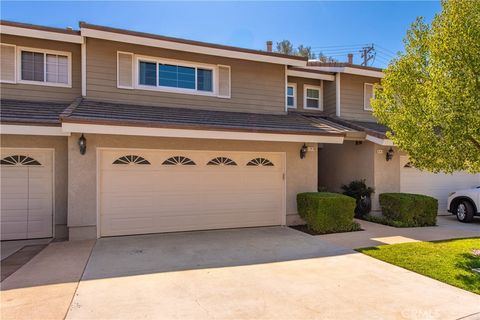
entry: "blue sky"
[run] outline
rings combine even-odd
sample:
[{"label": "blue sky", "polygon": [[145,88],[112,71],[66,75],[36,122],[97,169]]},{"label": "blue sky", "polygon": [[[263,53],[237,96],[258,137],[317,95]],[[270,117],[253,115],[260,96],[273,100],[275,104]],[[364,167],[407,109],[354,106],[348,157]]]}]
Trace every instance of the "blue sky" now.
[{"label": "blue sky", "polygon": [[383,67],[392,55],[403,48],[402,40],[408,28],[417,16],[422,16],[429,22],[441,8],[439,1],[413,2],[373,1],[286,2],[218,2],[208,2],[108,1],[102,2],[92,1],[56,2],[38,1],[1,1],[1,19],[58,27],[71,26],[78,29],[78,21],[189,39],[256,49],[264,49],[266,40],[280,41],[286,38],[296,45],[303,44],[312,47],[315,52],[322,51],[340,61],[345,61],[347,52],[352,51],[355,55],[355,62],[359,62],[358,50],[365,44],[374,43],[377,47],[377,57],[374,65]]}]

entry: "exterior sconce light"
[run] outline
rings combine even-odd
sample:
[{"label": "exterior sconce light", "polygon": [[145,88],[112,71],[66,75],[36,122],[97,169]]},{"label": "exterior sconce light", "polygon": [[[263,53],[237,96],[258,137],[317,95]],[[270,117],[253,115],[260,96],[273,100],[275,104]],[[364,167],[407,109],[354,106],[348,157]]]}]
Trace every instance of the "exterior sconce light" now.
[{"label": "exterior sconce light", "polygon": [[80,154],[83,155],[86,153],[87,143],[86,139],[82,133],[81,137],[78,139],[79,151],[80,149]]},{"label": "exterior sconce light", "polygon": [[386,161],[390,161],[393,157],[394,153],[394,150],[391,148],[387,151],[386,156]]},{"label": "exterior sconce light", "polygon": [[300,150],[300,158],[303,159],[306,157],[306,154],[308,150],[308,148],[305,143],[304,143]]}]

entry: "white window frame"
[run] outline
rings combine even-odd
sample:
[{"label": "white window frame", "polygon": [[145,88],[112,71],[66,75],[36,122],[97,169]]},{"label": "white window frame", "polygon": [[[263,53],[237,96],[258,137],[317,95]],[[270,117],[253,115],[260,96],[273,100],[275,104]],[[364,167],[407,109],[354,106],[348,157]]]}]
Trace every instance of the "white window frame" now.
[{"label": "white window frame", "polygon": [[[303,105],[304,109],[309,110],[314,110],[323,111],[323,80],[319,86],[313,85],[304,85],[304,94]],[[314,89],[319,91],[318,106],[318,108],[307,107],[307,89]]]},{"label": "white window frame", "polygon": [[[166,59],[140,55],[135,55],[134,74],[134,88],[142,90],[156,91],[187,94],[207,96],[217,96],[218,87],[217,80],[217,75],[218,69],[217,65],[205,64],[172,59]],[[175,88],[173,87],[159,86],[158,64],[167,64],[195,68],[195,85],[197,88],[197,68],[212,70],[212,91],[202,91],[195,89]],[[139,62],[147,62],[156,63],[156,86],[141,85],[139,82]]]},{"label": "white window frame", "polygon": [[14,68],[14,79],[13,81],[5,80],[0,79],[0,82],[3,83],[13,83],[13,84],[17,83],[17,46],[15,45],[4,43],[0,43],[3,46],[13,47],[14,49],[14,62],[13,60]]},{"label": "white window frame", "polygon": [[[26,84],[46,86],[62,87],[71,88],[72,86],[72,56],[71,52],[59,51],[47,49],[43,49],[27,47],[17,47],[16,58],[18,62],[16,68],[17,72],[17,83]],[[44,81],[23,80],[21,72],[22,66],[22,61],[21,57],[22,51],[40,53],[44,54]],[[47,82],[46,69],[46,54],[60,55],[67,56],[68,72],[67,83],[63,83]]]},{"label": "white window frame", "polygon": [[374,84],[370,83],[364,83],[364,94],[363,98],[364,102],[364,110],[367,111],[373,111],[373,110],[370,103],[370,107],[369,108],[366,104],[365,106],[366,91],[367,86],[370,85],[372,86],[372,97],[374,100],[375,96]]},{"label": "white window frame", "polygon": [[[287,84],[286,99],[286,105],[287,109],[296,109],[297,107],[297,84],[295,83],[289,83]],[[293,106],[289,106],[288,103],[288,98],[292,96],[289,96],[288,93],[288,87],[293,87],[293,102]]]}]

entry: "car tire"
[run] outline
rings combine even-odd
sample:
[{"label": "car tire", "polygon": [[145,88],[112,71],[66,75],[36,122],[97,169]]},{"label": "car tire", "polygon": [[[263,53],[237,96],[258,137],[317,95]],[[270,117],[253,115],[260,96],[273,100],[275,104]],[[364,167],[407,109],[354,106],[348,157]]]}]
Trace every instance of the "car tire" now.
[{"label": "car tire", "polygon": [[467,200],[461,200],[456,204],[454,213],[457,217],[457,219],[461,222],[467,223],[473,221],[474,217],[474,209],[472,204]]}]

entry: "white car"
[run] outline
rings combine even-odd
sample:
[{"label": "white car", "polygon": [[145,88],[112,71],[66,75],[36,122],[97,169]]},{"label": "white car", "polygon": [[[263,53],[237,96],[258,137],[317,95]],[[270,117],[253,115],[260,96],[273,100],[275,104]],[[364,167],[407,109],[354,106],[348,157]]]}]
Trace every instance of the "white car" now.
[{"label": "white car", "polygon": [[474,188],[456,191],[451,193],[448,198],[448,212],[449,212],[457,216],[457,219],[462,222],[471,222],[474,218],[475,215],[480,215],[480,185],[479,187]]}]

